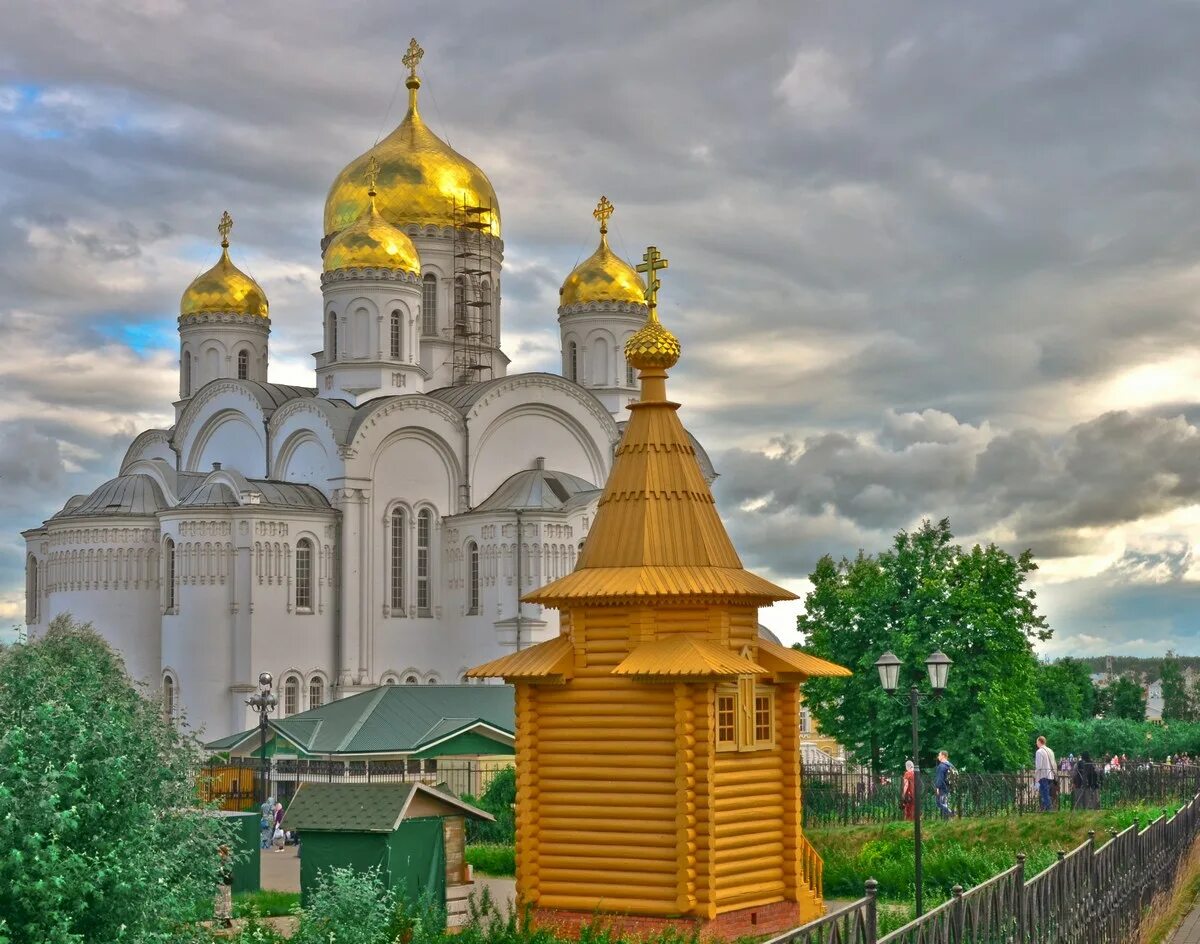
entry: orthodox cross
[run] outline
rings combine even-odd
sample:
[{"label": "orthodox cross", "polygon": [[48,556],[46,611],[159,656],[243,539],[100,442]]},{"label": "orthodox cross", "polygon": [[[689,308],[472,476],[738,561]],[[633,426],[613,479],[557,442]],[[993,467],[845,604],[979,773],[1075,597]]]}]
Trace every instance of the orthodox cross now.
[{"label": "orthodox cross", "polygon": [[227,210],[223,212],[218,225],[218,230],[222,238],[221,243],[222,248],[228,248],[229,244],[228,237],[233,225],[233,219]]},{"label": "orthodox cross", "polygon": [[364,175],[368,188],[368,196],[375,196],[377,183],[379,174],[379,165],[373,153],[369,157]]},{"label": "orthodox cross", "polygon": [[656,275],[657,270],[668,268],[668,260],[661,255],[655,246],[650,246],[644,254],[642,263],[636,266],[636,270],[641,273],[645,273],[647,286],[645,295],[647,304],[653,317],[656,308],[657,300],[657,290],[662,286]]},{"label": "orthodox cross", "polygon": [[600,222],[600,231],[602,235],[607,234],[607,223],[614,210],[614,205],[610,202],[606,196],[602,196],[597,206],[593,212],[593,216]]},{"label": "orthodox cross", "polygon": [[424,55],[424,50],[420,47],[415,38],[411,38],[406,54],[402,58],[402,64],[410,70],[410,77],[415,77],[417,67]]}]

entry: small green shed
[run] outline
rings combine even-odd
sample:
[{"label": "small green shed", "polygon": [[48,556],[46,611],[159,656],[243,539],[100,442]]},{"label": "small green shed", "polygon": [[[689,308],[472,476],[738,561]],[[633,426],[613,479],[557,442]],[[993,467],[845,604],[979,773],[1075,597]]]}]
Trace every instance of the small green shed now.
[{"label": "small green shed", "polygon": [[233,878],[232,893],[260,891],[261,867],[260,853],[261,845],[260,814],[223,811],[214,811],[212,815],[222,818],[232,827],[233,836],[230,844],[233,855],[232,874]]},{"label": "small green shed", "polygon": [[298,832],[301,851],[301,904],[306,905],[320,871],[334,867],[365,871],[378,867],[386,885],[414,904],[426,896],[442,903],[462,897],[455,889],[468,883],[464,855],[466,817],[491,820],[491,815],[470,805],[448,792],[418,782],[373,784],[303,783],[297,790],[285,815],[284,828]]}]

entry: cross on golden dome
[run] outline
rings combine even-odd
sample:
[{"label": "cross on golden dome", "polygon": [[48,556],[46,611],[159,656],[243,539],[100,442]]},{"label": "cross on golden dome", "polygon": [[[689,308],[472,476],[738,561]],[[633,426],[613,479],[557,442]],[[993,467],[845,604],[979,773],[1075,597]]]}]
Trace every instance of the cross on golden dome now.
[{"label": "cross on golden dome", "polygon": [[376,187],[379,175],[379,164],[373,153],[369,158],[366,168],[364,172],[364,177],[368,187],[368,194],[373,197],[376,193]]},{"label": "cross on golden dome", "polygon": [[233,219],[227,210],[223,212],[218,225],[218,231],[222,238],[221,243],[222,248],[228,248],[229,244],[228,236],[233,226]]},{"label": "cross on golden dome", "polygon": [[614,205],[610,202],[606,196],[602,195],[598,204],[593,212],[593,216],[600,222],[600,231],[602,235],[607,234],[607,223],[614,211]]},{"label": "cross on golden dome", "polygon": [[649,246],[643,256],[643,263],[637,265],[635,270],[646,275],[646,302],[650,310],[650,317],[654,320],[657,301],[657,290],[662,286],[656,275],[656,271],[668,268],[668,260],[660,254],[656,247]]},{"label": "cross on golden dome", "polygon": [[402,64],[410,70],[410,77],[416,77],[416,69],[423,57],[424,51],[417,41],[414,36],[410,41],[407,51],[402,58]]}]

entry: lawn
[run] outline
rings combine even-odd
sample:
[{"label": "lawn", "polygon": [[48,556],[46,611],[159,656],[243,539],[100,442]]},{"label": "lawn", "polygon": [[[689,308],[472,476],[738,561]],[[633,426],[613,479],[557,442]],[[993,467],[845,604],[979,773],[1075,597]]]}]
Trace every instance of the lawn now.
[{"label": "lawn", "polygon": [[233,906],[234,916],[239,918],[252,917],[275,917],[291,915],[299,905],[300,897],[299,892],[292,892],[269,890],[239,893],[233,896]]}]

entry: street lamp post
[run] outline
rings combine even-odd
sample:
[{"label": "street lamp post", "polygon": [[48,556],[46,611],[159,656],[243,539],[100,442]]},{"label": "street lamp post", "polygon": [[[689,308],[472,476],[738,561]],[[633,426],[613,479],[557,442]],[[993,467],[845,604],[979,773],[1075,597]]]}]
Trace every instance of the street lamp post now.
[{"label": "street lamp post", "polygon": [[259,715],[260,749],[260,759],[263,773],[260,779],[262,786],[262,795],[258,799],[259,804],[265,803],[268,795],[267,790],[267,764],[265,751],[267,738],[268,716],[271,710],[275,707],[277,700],[272,691],[273,678],[270,672],[261,672],[258,678],[259,691],[247,698],[246,703]]},{"label": "street lamp post", "polygon": [[[914,766],[913,791],[915,867],[915,909],[917,917],[923,915],[923,885],[921,815],[921,785],[919,730],[919,706],[921,699],[929,697],[939,698],[945,689],[949,668],[953,662],[938,649],[925,662],[932,690],[931,694],[922,693],[916,684],[912,685],[908,693],[908,700],[911,712],[912,753]],[[897,690],[901,661],[892,651],[886,651],[875,663],[883,689],[890,696],[895,696]]]}]

